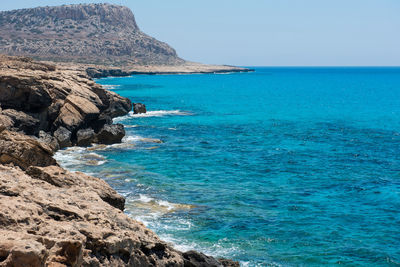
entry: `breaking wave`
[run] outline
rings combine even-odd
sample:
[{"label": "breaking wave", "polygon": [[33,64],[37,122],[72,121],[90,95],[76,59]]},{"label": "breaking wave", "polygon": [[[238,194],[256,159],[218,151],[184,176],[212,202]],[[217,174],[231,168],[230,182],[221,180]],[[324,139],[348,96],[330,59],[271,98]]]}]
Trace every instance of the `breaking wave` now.
[{"label": "breaking wave", "polygon": [[194,115],[191,113],[186,111],[176,110],[157,110],[155,111],[148,111],[145,113],[138,114],[134,114],[132,111],[127,115],[113,119],[113,122],[120,122],[126,120],[124,119],[133,118],[142,118],[155,117],[174,116],[187,116]]}]

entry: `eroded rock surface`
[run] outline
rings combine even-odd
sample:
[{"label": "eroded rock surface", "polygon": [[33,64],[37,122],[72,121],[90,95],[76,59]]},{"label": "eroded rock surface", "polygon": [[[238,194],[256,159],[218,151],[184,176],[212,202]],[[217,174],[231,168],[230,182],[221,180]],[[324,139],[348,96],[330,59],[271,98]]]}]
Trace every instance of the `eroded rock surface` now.
[{"label": "eroded rock surface", "polygon": [[[107,124],[111,124],[114,117],[127,114],[132,108],[130,100],[104,89],[89,78],[86,73],[75,68],[68,69],[64,67],[59,69],[54,65],[34,61],[28,58],[4,56],[0,55],[0,107],[0,122],[1,128],[24,132],[25,134],[38,136],[39,132],[43,131],[55,137],[60,144],[53,148],[69,146],[78,142],[77,134],[80,129],[92,129],[97,133]],[[90,144],[81,140],[80,144]]]},{"label": "eroded rock surface", "polygon": [[184,253],[177,251],[161,240],[141,223],[131,219],[122,212],[124,199],[120,196],[102,180],[79,173],[72,173],[57,166],[39,167],[32,166],[25,172],[17,167],[0,165],[0,260],[0,266],[180,266],[239,266],[234,261],[220,261],[200,253],[191,251]]},{"label": "eroded rock surface", "polygon": [[27,169],[30,165],[41,166],[47,166],[54,165],[57,163],[53,158],[53,152],[51,148],[45,144],[31,137],[25,135],[21,133],[14,132],[6,130],[3,130],[0,134],[0,164],[7,164],[11,163],[23,169]]},{"label": "eroded rock surface", "polygon": [[7,116],[12,123],[11,123],[13,127],[12,128],[16,130],[20,130],[26,133],[26,134],[33,135],[38,134],[38,133],[40,126],[40,121],[37,119],[28,114],[21,111],[17,111],[13,109],[6,109],[1,112],[2,116]]},{"label": "eroded rock surface", "polygon": [[[114,191],[107,185],[92,177],[97,187],[92,187],[90,183],[83,184],[88,177],[80,173],[72,174],[65,171],[50,169],[32,169],[27,173],[43,173],[32,177],[26,174],[22,170],[5,166],[0,166],[0,220],[1,224],[0,235],[0,253],[5,262],[9,260],[15,264],[19,258],[14,256],[16,252],[23,258],[32,260],[31,266],[42,266],[42,264],[64,264],[59,266],[126,266],[179,265],[183,264],[182,256],[164,243],[153,233],[140,223],[129,218],[122,211],[111,206],[101,198],[103,190]],[[68,185],[61,187],[59,183]],[[97,188],[100,183],[103,188]],[[55,183],[52,179],[59,180]],[[68,181],[63,182],[64,178]]]}]

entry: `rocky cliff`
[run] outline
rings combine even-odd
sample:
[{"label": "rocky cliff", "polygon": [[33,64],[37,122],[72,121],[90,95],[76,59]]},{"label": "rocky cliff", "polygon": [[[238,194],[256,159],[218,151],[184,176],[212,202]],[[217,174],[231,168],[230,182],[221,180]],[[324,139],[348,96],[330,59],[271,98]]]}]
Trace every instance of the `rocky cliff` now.
[{"label": "rocky cliff", "polygon": [[123,125],[111,125],[111,118],[125,114],[131,110],[130,101],[104,89],[89,78],[85,71],[37,62],[27,58],[0,56],[0,263],[0,267],[17,266],[25,267],[62,266],[184,266],[192,267],[209,266],[240,266],[234,261],[222,259],[216,259],[195,251],[181,252],[161,240],[141,223],[131,219],[123,213],[125,203],[125,199],[116,192],[103,180],[80,173],[73,173],[61,168],[53,158],[53,152],[61,147],[75,145],[86,146],[93,142],[111,143],[120,141],[123,135]]},{"label": "rocky cliff", "polygon": [[185,62],[178,57],[174,49],[167,45],[141,32],[136,23],[132,11],[126,7],[108,4],[82,4],[80,5],[67,5],[52,7],[42,7],[0,12],[0,53],[11,55],[18,55],[31,56],[38,59],[62,61],[68,61],[114,65],[151,64],[161,64],[175,65]]},{"label": "rocky cliff", "polygon": [[21,131],[29,135],[33,135],[46,140],[55,149],[74,144],[88,145],[92,142],[102,143],[119,142],[125,134],[122,125],[112,125],[112,118],[126,114],[133,108],[130,100],[104,89],[93,81],[84,73],[74,69],[60,69],[54,65],[36,62],[29,58],[0,56],[0,122],[5,128],[15,131]]}]

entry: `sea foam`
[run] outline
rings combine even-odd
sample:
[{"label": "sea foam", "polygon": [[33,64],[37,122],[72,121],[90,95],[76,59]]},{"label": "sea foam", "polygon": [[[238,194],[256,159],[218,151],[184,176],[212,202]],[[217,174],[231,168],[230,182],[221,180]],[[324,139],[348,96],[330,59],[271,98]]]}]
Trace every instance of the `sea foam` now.
[{"label": "sea foam", "polygon": [[153,111],[148,111],[145,113],[135,114],[131,111],[127,115],[120,117],[112,119],[114,123],[120,122],[130,118],[142,118],[155,117],[174,116],[188,116],[193,115],[193,114],[187,111],[175,110],[157,110]]}]

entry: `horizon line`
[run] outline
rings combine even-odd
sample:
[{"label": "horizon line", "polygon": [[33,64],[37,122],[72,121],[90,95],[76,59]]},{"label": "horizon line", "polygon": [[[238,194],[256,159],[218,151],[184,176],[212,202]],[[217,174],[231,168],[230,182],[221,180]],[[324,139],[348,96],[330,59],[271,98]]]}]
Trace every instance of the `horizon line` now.
[{"label": "horizon line", "polygon": [[[259,67],[288,68],[400,68],[400,65],[349,65],[231,65],[221,64],[224,65],[228,66],[245,67]],[[212,65],[214,64],[209,64]]]}]

